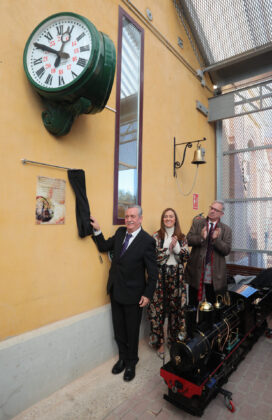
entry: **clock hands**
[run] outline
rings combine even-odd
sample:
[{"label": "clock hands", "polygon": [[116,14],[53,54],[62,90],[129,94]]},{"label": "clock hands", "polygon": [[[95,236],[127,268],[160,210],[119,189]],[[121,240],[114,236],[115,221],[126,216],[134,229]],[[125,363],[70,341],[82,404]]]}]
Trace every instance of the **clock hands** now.
[{"label": "clock hands", "polygon": [[50,52],[56,54],[58,57],[66,59],[71,57],[70,56],[68,53],[62,52],[62,47],[60,51],[57,51],[52,48],[49,47],[43,44],[42,44],[35,42],[34,45],[35,47],[44,51]]},{"label": "clock hands", "polygon": [[63,54],[64,45],[70,40],[70,34],[68,30],[66,32],[62,34],[61,38],[62,44],[60,50],[59,49],[58,54],[54,64],[55,67],[58,67],[60,63],[61,59],[61,54]]}]

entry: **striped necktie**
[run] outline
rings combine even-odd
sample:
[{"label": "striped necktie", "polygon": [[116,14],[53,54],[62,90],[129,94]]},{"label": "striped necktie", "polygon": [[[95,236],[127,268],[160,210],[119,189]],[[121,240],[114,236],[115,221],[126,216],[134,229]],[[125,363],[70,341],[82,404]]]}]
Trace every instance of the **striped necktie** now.
[{"label": "striped necktie", "polygon": [[125,239],[125,240],[122,247],[121,251],[120,256],[122,256],[126,250],[128,246],[129,241],[132,236],[132,234],[127,233]]}]

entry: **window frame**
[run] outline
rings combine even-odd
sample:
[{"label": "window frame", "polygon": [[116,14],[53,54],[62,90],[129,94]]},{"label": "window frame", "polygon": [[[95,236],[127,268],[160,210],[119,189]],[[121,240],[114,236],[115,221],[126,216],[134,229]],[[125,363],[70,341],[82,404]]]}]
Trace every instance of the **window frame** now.
[{"label": "window frame", "polygon": [[122,67],[121,69],[122,55],[121,56],[122,48],[122,32],[123,28],[122,24],[124,16],[128,20],[138,29],[141,34],[140,72],[139,99],[138,142],[138,160],[137,164],[138,174],[138,179],[137,202],[136,204],[141,205],[142,175],[142,141],[143,119],[143,90],[144,68],[144,29],[129,15],[125,11],[120,5],[119,8],[118,37],[117,68],[116,75],[116,108],[115,131],[115,141],[114,164],[114,193],[113,224],[118,225],[124,224],[124,218],[118,218],[118,184],[119,162],[120,121],[120,117],[121,85],[121,75]]},{"label": "window frame", "polygon": [[[264,269],[271,265],[272,252],[266,242],[269,237],[263,237],[263,242],[264,246],[260,246],[261,236],[256,237],[257,245],[253,246],[252,236],[249,246],[239,238],[237,242],[238,229],[240,228],[239,221],[236,217],[231,216],[229,209],[231,205],[239,205],[239,203],[243,203],[245,207],[242,211],[253,214],[249,206],[255,204],[260,206],[266,202],[272,209],[272,203],[271,196],[262,194],[260,195],[258,191],[247,196],[240,195],[236,195],[232,192],[228,194],[225,193],[225,185],[234,187],[235,173],[235,168],[234,159],[241,153],[249,153],[261,151],[266,151],[272,148],[270,144],[253,142],[254,136],[248,131],[244,131],[244,118],[258,115],[258,111],[254,113],[250,112],[234,117],[230,117],[223,120],[217,121],[216,130],[217,160],[217,197],[224,200],[226,205],[225,214],[223,220],[233,231],[233,242],[231,251],[226,259],[229,264],[244,265],[253,266]],[[224,123],[236,118],[243,121],[242,123],[245,145],[229,150],[223,150],[223,137]],[[263,226],[270,218],[268,211],[261,215],[255,208],[256,220],[262,221],[256,224],[256,230],[266,232]],[[230,173],[228,177],[223,175],[223,161],[228,156],[232,156],[232,164],[226,165],[229,169]],[[257,181],[248,185],[249,191],[253,187],[258,187],[262,184]],[[240,175],[241,181],[239,185],[245,187],[243,172],[241,170]],[[251,171],[250,172],[259,174],[259,171]],[[264,110],[261,112],[266,112],[269,110]],[[258,160],[256,160],[256,165],[258,164]],[[264,135],[261,140],[265,139]],[[248,226],[252,226],[249,222]]]}]

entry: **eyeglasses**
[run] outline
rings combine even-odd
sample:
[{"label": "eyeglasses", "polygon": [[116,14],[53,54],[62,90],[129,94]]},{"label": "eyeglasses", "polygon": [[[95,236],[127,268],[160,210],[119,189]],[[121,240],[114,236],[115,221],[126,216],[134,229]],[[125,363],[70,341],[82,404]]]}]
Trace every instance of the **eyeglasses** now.
[{"label": "eyeglasses", "polygon": [[218,213],[222,213],[222,210],[217,209],[211,206],[209,206],[209,209],[214,211]]}]

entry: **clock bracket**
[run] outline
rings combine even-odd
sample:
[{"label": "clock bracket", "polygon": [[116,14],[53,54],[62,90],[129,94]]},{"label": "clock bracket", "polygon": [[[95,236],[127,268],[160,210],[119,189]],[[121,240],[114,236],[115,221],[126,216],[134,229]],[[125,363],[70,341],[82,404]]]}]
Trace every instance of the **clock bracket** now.
[{"label": "clock bracket", "polygon": [[61,136],[65,135],[69,132],[76,117],[83,113],[87,114],[91,108],[92,103],[88,98],[81,97],[71,104],[60,102],[51,101],[42,97],[44,105],[46,109],[42,113],[42,118],[45,128],[52,134],[57,136]]}]

